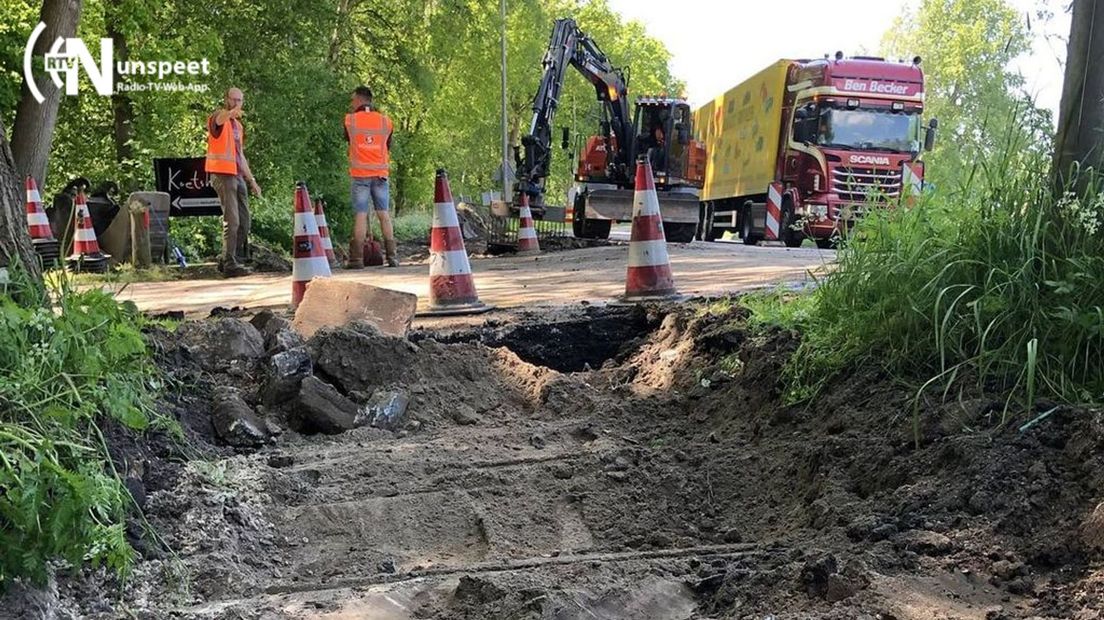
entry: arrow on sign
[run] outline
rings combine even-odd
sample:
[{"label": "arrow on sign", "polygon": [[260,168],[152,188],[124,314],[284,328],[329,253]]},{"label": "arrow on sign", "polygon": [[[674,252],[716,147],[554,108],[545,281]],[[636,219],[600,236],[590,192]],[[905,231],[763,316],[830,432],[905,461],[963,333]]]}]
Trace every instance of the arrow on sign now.
[{"label": "arrow on sign", "polygon": [[173,206],[178,209],[201,207],[219,207],[220,205],[218,198],[182,198],[178,197],[173,200]]}]

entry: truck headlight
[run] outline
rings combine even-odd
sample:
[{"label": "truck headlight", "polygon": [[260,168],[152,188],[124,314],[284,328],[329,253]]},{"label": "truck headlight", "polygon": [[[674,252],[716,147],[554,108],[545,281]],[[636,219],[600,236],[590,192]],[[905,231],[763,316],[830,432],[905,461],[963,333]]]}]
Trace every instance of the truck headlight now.
[{"label": "truck headlight", "polygon": [[813,204],[808,206],[810,215],[821,221],[827,219],[828,209],[827,205],[821,204]]}]

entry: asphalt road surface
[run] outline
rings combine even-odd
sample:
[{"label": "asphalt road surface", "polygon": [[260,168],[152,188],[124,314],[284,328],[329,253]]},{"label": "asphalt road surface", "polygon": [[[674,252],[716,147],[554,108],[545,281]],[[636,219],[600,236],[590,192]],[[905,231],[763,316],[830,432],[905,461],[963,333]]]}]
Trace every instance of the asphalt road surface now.
[{"label": "asphalt road surface", "polygon": [[[507,309],[583,302],[600,303],[611,301],[624,292],[628,245],[618,245],[554,252],[528,257],[512,256],[471,259],[478,294],[483,302]],[[668,244],[675,281],[681,294],[715,296],[785,283],[801,284],[812,282],[812,275],[822,271],[835,260],[835,251],[810,248],[790,249],[778,246],[749,247],[729,242]],[[135,283],[120,288],[119,299],[133,301],[140,309],[153,313],[183,310],[188,317],[208,314],[212,308],[238,306],[249,309],[282,308],[290,304],[290,275],[257,274],[241,278]],[[398,268],[373,267],[358,271],[335,270],[334,277],[417,294],[421,309],[428,299],[428,263],[403,265]]]}]

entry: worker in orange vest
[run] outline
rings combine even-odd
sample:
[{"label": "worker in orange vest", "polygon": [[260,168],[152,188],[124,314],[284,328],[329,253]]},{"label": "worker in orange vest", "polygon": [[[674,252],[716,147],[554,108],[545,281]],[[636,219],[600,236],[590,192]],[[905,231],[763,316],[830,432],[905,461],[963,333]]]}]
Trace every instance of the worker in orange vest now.
[{"label": "worker in orange vest", "polygon": [[369,201],[373,205],[381,227],[388,267],[398,267],[397,253],[392,223],[389,212],[389,150],[391,146],[393,125],[389,117],[373,109],[373,93],[367,86],[359,86],[353,91],[349,114],[344,119],[345,133],[348,143],[349,171],[352,178],[352,203],[354,210],[354,230],[346,269],[363,269],[363,252],[368,223]]},{"label": "worker in orange vest", "polygon": [[209,175],[210,182],[218,195],[223,215],[223,237],[220,270],[228,277],[247,275],[251,271],[243,264],[249,254],[248,242],[251,220],[249,209],[249,190],[259,197],[262,192],[252,173],[244,151],[245,131],[241,122],[243,99],[242,90],[231,88],[226,92],[223,106],[210,115],[207,120],[207,151],[205,169]]}]

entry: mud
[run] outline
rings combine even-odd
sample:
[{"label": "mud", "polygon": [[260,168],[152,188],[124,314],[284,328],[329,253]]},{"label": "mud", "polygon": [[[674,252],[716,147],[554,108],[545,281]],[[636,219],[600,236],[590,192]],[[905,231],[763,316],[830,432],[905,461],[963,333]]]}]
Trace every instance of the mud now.
[{"label": "mud", "polygon": [[[51,606],[57,617],[301,618],[658,618],[980,619],[1100,617],[1104,604],[1101,558],[1104,425],[1099,411],[1063,407],[1025,432],[999,422],[998,394],[965,395],[951,403],[922,401],[918,436],[913,433],[911,391],[863,368],[832,384],[815,403],[795,408],[780,406],[779,369],[798,344],[792,333],[749,333],[736,306],[689,304],[677,307],[575,308],[516,316],[512,322],[446,331],[421,331],[404,341],[362,329],[324,330],[307,343],[317,378],[355,401],[382,390],[410,395],[405,424],[393,431],[360,428],[334,436],[298,434],[288,422],[293,404],[262,405],[262,359],[216,364],[194,340],[197,327],[149,335],[179,388],[166,404],[184,423],[190,441],[205,448],[146,483],[146,516],[164,544],[151,544],[125,586],[95,570],[59,576],[55,594],[17,600]],[[213,386],[231,385],[279,435],[275,443],[256,450],[220,446],[210,423]],[[238,333],[221,323],[217,333]]]}]

